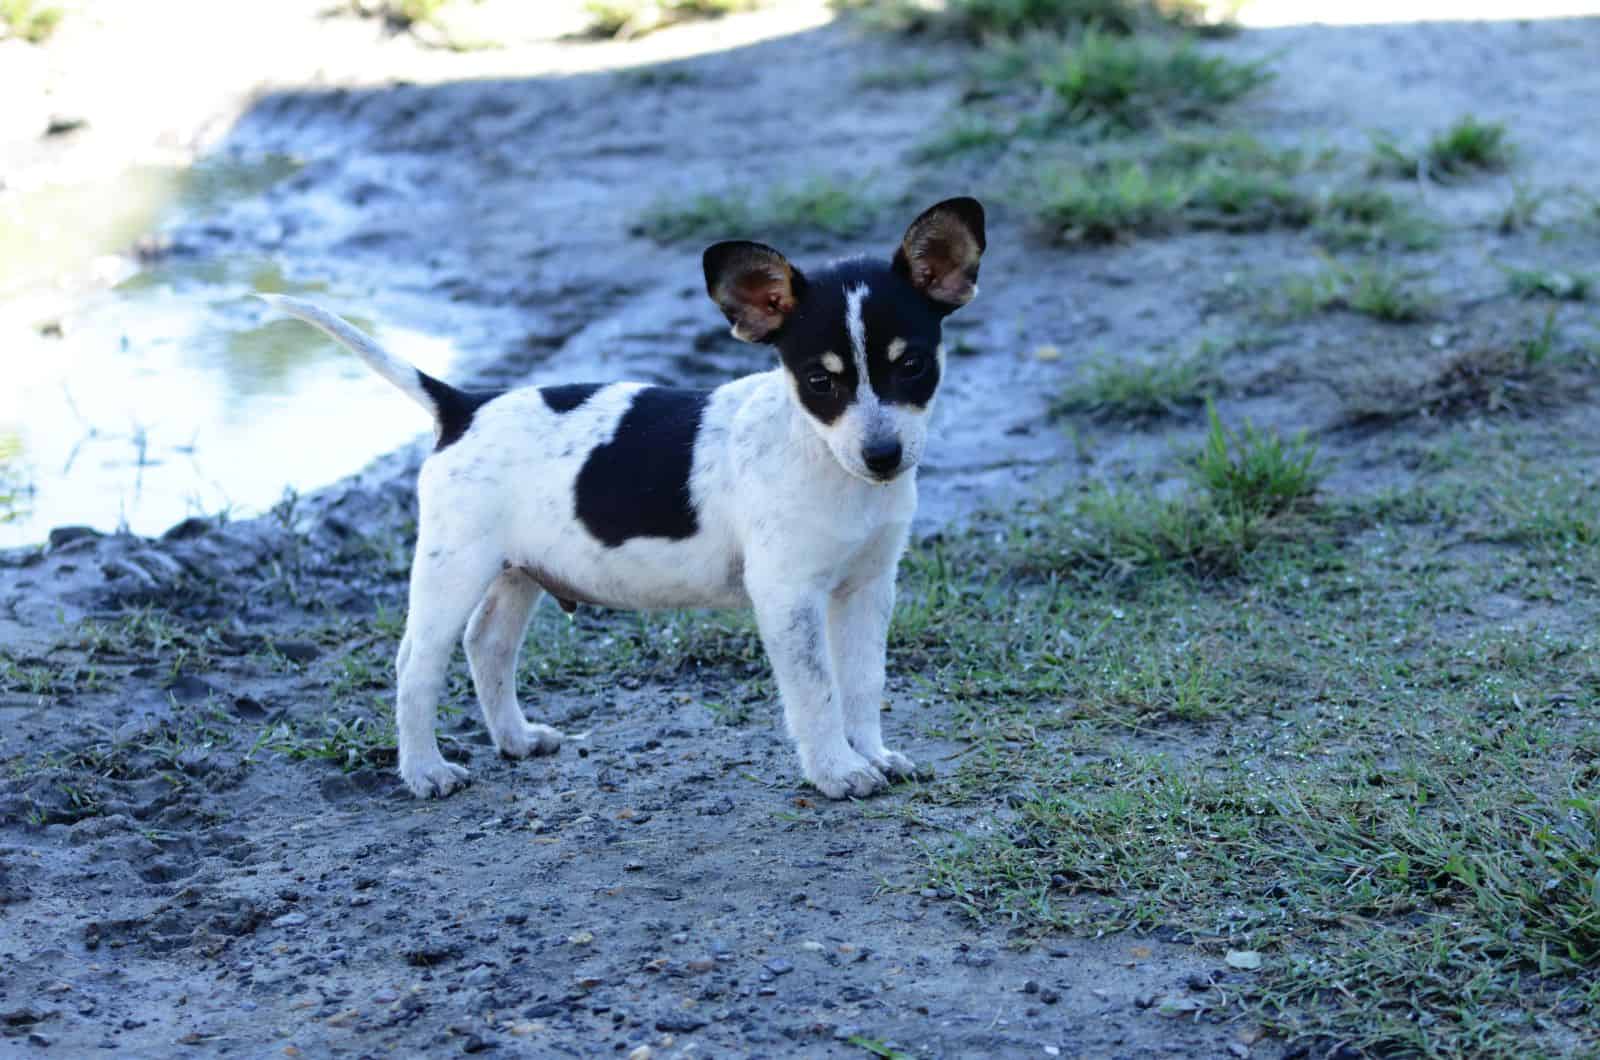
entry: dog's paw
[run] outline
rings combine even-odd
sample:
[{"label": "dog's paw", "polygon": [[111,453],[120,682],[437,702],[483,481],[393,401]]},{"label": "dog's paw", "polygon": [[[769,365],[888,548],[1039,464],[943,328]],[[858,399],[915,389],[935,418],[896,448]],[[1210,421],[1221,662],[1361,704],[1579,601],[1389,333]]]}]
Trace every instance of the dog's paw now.
[{"label": "dog's paw", "polygon": [[836,800],[852,797],[866,797],[887,787],[888,781],[882,772],[866,759],[852,751],[847,756],[840,755],[814,764],[806,770],[806,778],[828,798]]},{"label": "dog's paw", "polygon": [[436,754],[432,757],[403,764],[400,769],[402,778],[409,789],[417,798],[444,797],[466,784],[468,779],[468,770],[461,766],[450,763]]},{"label": "dog's paw", "polygon": [[906,779],[914,777],[917,773],[916,763],[907,756],[880,746],[877,750],[864,752],[864,757],[882,774],[892,779]]},{"label": "dog's paw", "polygon": [[496,745],[500,753],[509,758],[519,759],[534,755],[552,754],[559,749],[564,738],[562,733],[547,725],[523,721],[508,733],[494,733]]}]

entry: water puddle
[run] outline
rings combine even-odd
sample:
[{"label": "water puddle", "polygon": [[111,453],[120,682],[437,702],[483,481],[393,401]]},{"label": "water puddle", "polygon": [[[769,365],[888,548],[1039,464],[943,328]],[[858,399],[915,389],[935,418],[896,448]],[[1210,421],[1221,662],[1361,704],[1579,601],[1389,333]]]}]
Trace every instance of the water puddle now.
[{"label": "water puddle", "polygon": [[[276,156],[252,163],[210,163],[185,170],[145,167],[87,185],[0,192],[0,347],[5,381],[0,384],[0,548],[39,542],[53,526],[75,523],[155,535],[190,514],[260,513],[290,489],[307,490],[334,481],[428,429],[427,418],[399,393],[307,326],[281,318],[251,295],[258,291],[314,294],[344,305],[370,304],[367,292],[329,290],[315,281],[288,282],[269,259],[239,257],[169,258],[141,267],[122,251],[172,217],[200,217],[232,200],[253,196],[297,167]],[[401,329],[381,328],[382,341],[431,372],[446,373],[452,353],[444,341]]]}]

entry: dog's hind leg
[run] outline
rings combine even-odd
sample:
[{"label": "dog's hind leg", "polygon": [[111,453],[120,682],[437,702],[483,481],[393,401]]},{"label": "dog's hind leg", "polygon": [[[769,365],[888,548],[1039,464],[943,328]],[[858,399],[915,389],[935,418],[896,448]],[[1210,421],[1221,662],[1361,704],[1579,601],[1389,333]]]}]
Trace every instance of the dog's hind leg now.
[{"label": "dog's hind leg", "polygon": [[494,580],[468,622],[463,641],[479,702],[488,728],[498,750],[507,757],[519,758],[556,751],[562,742],[562,733],[546,725],[527,721],[516,699],[517,661],[532,612],[543,589],[523,570],[511,567]]},{"label": "dog's hind leg", "polygon": [[446,562],[447,550],[432,548],[425,525],[419,537],[417,559],[412,569],[407,624],[398,655],[397,732],[399,771],[408,788],[419,798],[447,795],[466,781],[467,770],[446,761],[440,753],[434,729],[437,704],[444,687],[447,668],[463,628],[501,566],[498,557],[464,548],[452,554],[468,561]]}]

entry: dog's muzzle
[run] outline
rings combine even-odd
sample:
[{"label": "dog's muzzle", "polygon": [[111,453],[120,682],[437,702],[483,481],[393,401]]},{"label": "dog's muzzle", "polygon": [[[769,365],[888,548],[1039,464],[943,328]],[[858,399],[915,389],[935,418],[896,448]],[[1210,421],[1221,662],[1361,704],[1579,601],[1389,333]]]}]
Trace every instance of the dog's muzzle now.
[{"label": "dog's muzzle", "polygon": [[893,478],[900,470],[903,456],[902,446],[896,438],[870,442],[862,450],[863,463],[876,478],[885,481]]}]

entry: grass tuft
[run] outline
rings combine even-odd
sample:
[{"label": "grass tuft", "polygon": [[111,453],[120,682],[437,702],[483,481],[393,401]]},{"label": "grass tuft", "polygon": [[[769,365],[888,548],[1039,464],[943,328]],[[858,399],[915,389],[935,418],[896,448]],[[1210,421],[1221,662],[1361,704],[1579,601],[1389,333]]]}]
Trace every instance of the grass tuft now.
[{"label": "grass tuft", "polygon": [[1315,226],[1317,237],[1325,246],[1342,250],[1354,249],[1367,251],[1390,250],[1414,251],[1437,245],[1440,227],[1380,189],[1356,187],[1332,192],[1322,203]]},{"label": "grass tuft", "polygon": [[1259,431],[1247,420],[1238,435],[1225,429],[1213,403],[1207,402],[1209,429],[1203,448],[1195,463],[1195,476],[1217,506],[1225,511],[1255,517],[1269,517],[1289,511],[1316,492],[1319,475],[1314,468],[1316,448],[1302,435],[1286,445],[1276,433]]},{"label": "grass tuft", "polygon": [[36,44],[44,43],[56,31],[65,11],[60,5],[36,0],[0,0],[0,40],[13,38]]},{"label": "grass tuft", "polygon": [[857,87],[868,90],[893,91],[928,87],[950,77],[950,73],[934,63],[923,60],[914,60],[878,68],[861,74],[856,81]]},{"label": "grass tuft", "polygon": [[1100,488],[1081,497],[1069,517],[1039,526],[1015,561],[1019,571],[1033,575],[1068,576],[1120,583],[1177,570],[1207,579],[1241,574],[1255,552],[1272,542],[1288,543],[1304,536],[1304,517],[1321,476],[1315,464],[1316,448],[1302,436],[1286,442],[1274,432],[1259,430],[1247,422],[1239,433],[1227,429],[1208,400],[1208,434],[1189,467],[1195,490],[1172,500]]},{"label": "grass tuft", "polygon": [[1468,114],[1432,137],[1420,153],[1408,151],[1391,139],[1380,137],[1374,139],[1370,169],[1376,175],[1441,179],[1465,176],[1478,172],[1498,172],[1508,169],[1513,161],[1514,151],[1502,123],[1482,122]]},{"label": "grass tuft", "polygon": [[1213,6],[1194,0],[831,0],[834,9],[852,13],[874,28],[891,32],[955,37],[974,42],[1037,33],[1064,33],[1092,27],[1122,36],[1164,25],[1175,26],[1202,32],[1225,33],[1233,28],[1227,19],[1216,14]]},{"label": "grass tuft", "polygon": [[1000,151],[1018,134],[1016,128],[999,120],[982,114],[961,112],[941,131],[914,150],[913,156],[917,161],[936,162],[962,155]]},{"label": "grass tuft", "polygon": [[1218,229],[1230,231],[1258,231],[1276,227],[1302,228],[1316,217],[1316,203],[1295,187],[1289,177],[1302,165],[1297,152],[1275,152],[1249,137],[1234,136],[1219,138],[1171,138],[1146,161],[1130,160],[1046,170],[1034,198],[1034,212],[1060,242],[1098,244],[1124,241],[1134,235],[1160,234],[1185,229]]},{"label": "grass tuft", "polygon": [[1272,75],[1262,63],[1241,63],[1203,52],[1191,42],[1142,37],[1125,38],[1090,29],[1070,45],[1049,55],[1034,73],[1050,92],[1066,121],[1096,123],[1118,131],[1142,130],[1163,123],[1212,118],[1225,106],[1269,81]]},{"label": "grass tuft", "polygon": [[1523,299],[1544,298],[1559,300],[1586,301],[1593,287],[1593,278],[1590,274],[1555,270],[1507,268],[1507,287],[1511,294]]},{"label": "grass tuft", "polygon": [[846,238],[867,231],[877,214],[880,201],[862,184],[847,183],[824,177],[818,177],[770,191],[764,198],[739,190],[697,196],[686,203],[663,199],[648,209],[631,230],[663,244],[691,239],[748,238],[813,235],[818,232]]},{"label": "grass tuft", "polygon": [[1370,264],[1349,268],[1333,262],[1318,273],[1290,278],[1284,285],[1284,314],[1294,318],[1342,308],[1387,323],[1408,323],[1424,319],[1432,309],[1435,299],[1429,291],[1411,286],[1406,275],[1390,267]]},{"label": "grass tuft", "polygon": [[1101,356],[1086,366],[1083,379],[1065,390],[1052,405],[1052,415],[1087,414],[1102,420],[1145,421],[1180,413],[1201,406],[1218,386],[1215,351],[1208,345],[1189,357],[1168,358],[1142,363],[1130,363]]},{"label": "grass tuft", "polygon": [[1043,189],[1037,196],[1033,211],[1059,241],[1071,243],[1107,244],[1127,239],[1130,235],[1171,231],[1181,225],[1181,213],[1189,191],[1183,180],[1132,161],[1101,169],[1061,168],[1044,174]]},{"label": "grass tuft", "polygon": [[598,37],[629,39],[679,22],[719,17],[732,13],[755,10],[764,4],[764,0],[585,0],[585,9],[589,17],[588,33]]},{"label": "grass tuft", "polygon": [[11,522],[26,514],[31,487],[22,464],[22,447],[20,439],[15,433],[0,434],[0,524]]}]

